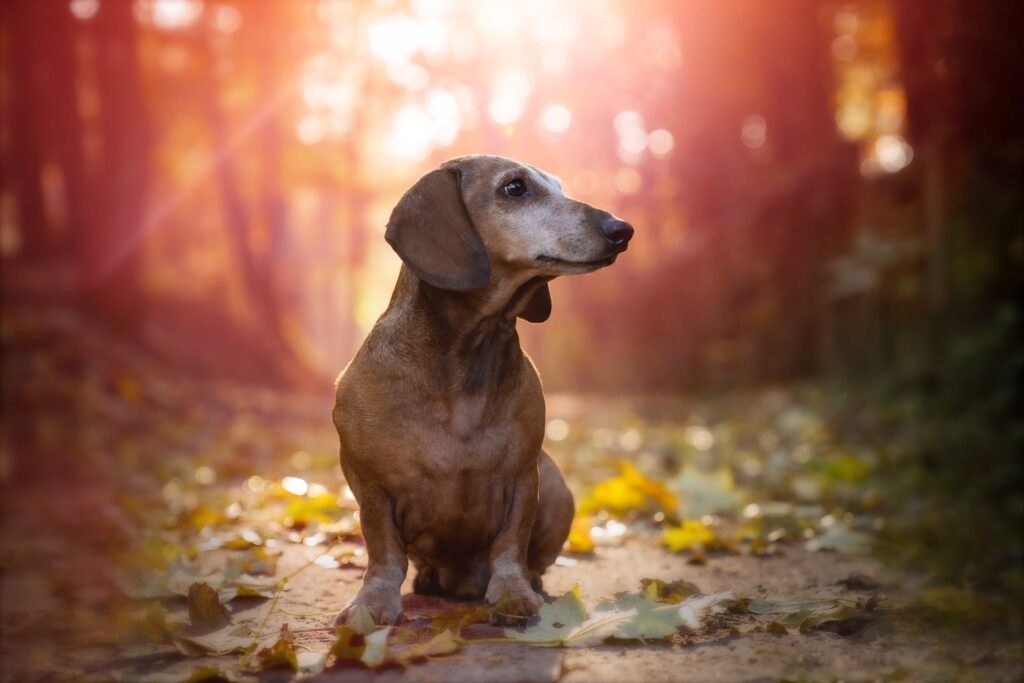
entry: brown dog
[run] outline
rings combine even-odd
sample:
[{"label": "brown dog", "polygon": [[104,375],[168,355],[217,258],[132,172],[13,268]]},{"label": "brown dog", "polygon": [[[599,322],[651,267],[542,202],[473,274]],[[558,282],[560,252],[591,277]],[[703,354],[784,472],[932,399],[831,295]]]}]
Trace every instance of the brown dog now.
[{"label": "brown dog", "polygon": [[519,344],[515,318],[542,323],[552,311],[547,282],[557,276],[590,272],[613,263],[632,237],[633,227],[605,212],[564,196],[557,179],[530,166],[498,156],[468,156],[451,160],[423,177],[403,196],[390,217],[385,237],[405,263],[388,307],[338,381],[333,418],[339,434],[341,468],[360,506],[360,519],[370,561],[360,591],[338,617],[343,623],[356,605],[364,605],[376,623],[394,623],[401,611],[400,589],[410,557],[417,569],[414,590],[502,603],[504,614],[524,617],[535,614],[541,604],[539,576],[554,562],[566,538],[574,512],[573,498],[554,462],[542,449],[546,411],[538,374]]}]

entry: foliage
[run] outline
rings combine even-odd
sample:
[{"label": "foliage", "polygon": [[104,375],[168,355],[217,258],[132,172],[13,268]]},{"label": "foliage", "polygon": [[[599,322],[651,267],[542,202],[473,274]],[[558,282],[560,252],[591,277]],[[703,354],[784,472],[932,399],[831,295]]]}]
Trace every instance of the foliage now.
[{"label": "foliage", "polygon": [[1019,532],[1024,526],[1024,469],[1019,456],[1024,450],[1024,354],[1019,343],[1024,328],[1018,307],[1009,304],[1000,309],[984,331],[964,336],[952,349],[935,392],[907,395],[885,401],[885,428],[891,436],[878,476],[890,499],[902,509],[885,530],[885,553],[931,573],[936,579],[1006,592],[1024,601],[1024,547]]}]

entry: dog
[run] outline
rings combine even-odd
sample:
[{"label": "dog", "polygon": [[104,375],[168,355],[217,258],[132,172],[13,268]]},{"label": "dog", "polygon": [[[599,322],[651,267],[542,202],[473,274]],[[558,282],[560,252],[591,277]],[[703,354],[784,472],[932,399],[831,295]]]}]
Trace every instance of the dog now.
[{"label": "dog", "polygon": [[538,372],[520,346],[516,328],[517,317],[536,323],[546,321],[552,308],[548,282],[558,276],[588,273],[613,264],[633,236],[633,227],[609,213],[565,196],[558,179],[529,165],[498,156],[474,155],[452,159],[421,178],[396,204],[384,237],[404,263],[388,307],[337,381],[333,420],[339,434],[341,470],[357,501],[369,561],[360,590],[337,618],[345,624],[361,604],[377,624],[395,623],[402,610],[400,591],[410,559],[415,567],[414,592],[499,604],[505,620],[513,622],[536,614],[542,603],[540,577],[557,557],[567,537],[574,513],[574,500],[555,463],[543,449],[545,406]]}]

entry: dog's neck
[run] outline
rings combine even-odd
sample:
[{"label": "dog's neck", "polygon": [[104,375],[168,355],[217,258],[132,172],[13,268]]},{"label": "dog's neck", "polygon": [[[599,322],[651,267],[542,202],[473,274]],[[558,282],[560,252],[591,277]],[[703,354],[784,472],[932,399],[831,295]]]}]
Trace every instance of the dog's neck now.
[{"label": "dog's neck", "polygon": [[495,278],[496,283],[470,292],[449,292],[429,285],[403,266],[387,312],[383,318],[405,351],[417,355],[438,382],[459,390],[475,393],[515,379],[513,370],[522,357],[516,326],[516,317],[525,307],[531,295],[543,282],[520,281],[513,278]]}]

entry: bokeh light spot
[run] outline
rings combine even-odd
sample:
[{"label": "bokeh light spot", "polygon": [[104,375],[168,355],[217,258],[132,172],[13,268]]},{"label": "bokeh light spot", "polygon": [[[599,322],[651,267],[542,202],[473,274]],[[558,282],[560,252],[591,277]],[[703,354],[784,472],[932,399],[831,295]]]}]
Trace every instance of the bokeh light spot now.
[{"label": "bokeh light spot", "polygon": [[757,114],[752,114],[744,119],[741,129],[741,138],[744,145],[750,149],[759,149],[766,143],[767,125],[765,119],[761,116]]},{"label": "bokeh light spot", "polygon": [[857,56],[858,48],[856,41],[850,36],[844,35],[834,39],[831,44],[831,51],[834,57],[838,60],[846,62],[851,61]]},{"label": "bokeh light spot", "polygon": [[69,8],[73,16],[80,20],[86,21],[94,17],[99,9],[99,0],[70,0]]},{"label": "bokeh light spot", "polygon": [[910,145],[899,135],[884,135],[877,140],[874,147],[874,152],[881,169],[889,173],[894,173],[906,167],[911,161],[913,157],[913,151]]},{"label": "bokeh light spot", "polygon": [[642,178],[639,172],[635,168],[627,167],[622,167],[615,173],[614,184],[616,189],[621,193],[625,195],[629,195],[634,194],[639,191],[642,185]]},{"label": "bokeh light spot", "polygon": [[671,132],[665,129],[656,129],[649,134],[648,141],[648,147],[654,156],[663,157],[670,155],[674,148],[675,144],[674,137]]},{"label": "bokeh light spot", "polygon": [[561,133],[567,130],[570,126],[572,122],[572,117],[571,113],[565,106],[559,105],[552,105],[545,108],[541,115],[542,125],[548,130],[554,133]]},{"label": "bokeh light spot", "polygon": [[287,476],[283,478],[281,485],[284,490],[295,495],[305,495],[309,488],[309,485],[307,481],[301,478],[292,476]]},{"label": "bokeh light spot", "polygon": [[556,418],[549,421],[546,428],[546,437],[554,441],[563,441],[568,437],[570,429],[568,423],[564,420]]}]

